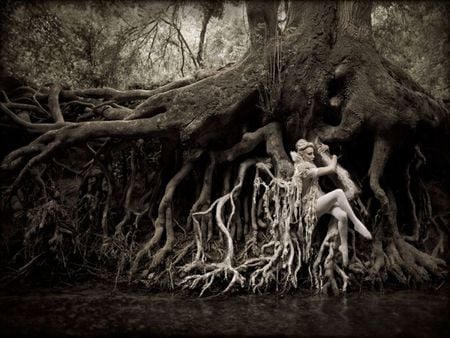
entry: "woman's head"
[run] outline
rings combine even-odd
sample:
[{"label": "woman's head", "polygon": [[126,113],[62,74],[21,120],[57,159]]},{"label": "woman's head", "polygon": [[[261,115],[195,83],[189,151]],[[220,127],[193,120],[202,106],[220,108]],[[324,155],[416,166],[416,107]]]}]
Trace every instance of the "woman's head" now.
[{"label": "woman's head", "polygon": [[313,143],[309,142],[304,139],[301,139],[297,141],[296,145],[296,149],[298,153],[303,159],[304,160],[309,162],[313,162],[315,156],[314,155],[314,147]]}]

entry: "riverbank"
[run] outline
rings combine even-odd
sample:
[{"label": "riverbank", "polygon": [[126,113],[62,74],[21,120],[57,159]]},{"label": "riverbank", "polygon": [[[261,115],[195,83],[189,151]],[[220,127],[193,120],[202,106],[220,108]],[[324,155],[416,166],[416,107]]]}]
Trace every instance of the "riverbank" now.
[{"label": "riverbank", "polygon": [[287,295],[283,296],[267,295],[244,295],[210,298],[196,298],[165,293],[152,294],[145,290],[112,290],[106,285],[87,285],[53,288],[5,289],[0,291],[0,328],[3,336],[89,336],[93,337],[108,336],[156,337],[183,336],[227,336],[231,337],[246,336],[396,336],[440,337],[450,336],[449,311],[449,284],[445,285],[438,290],[407,290],[383,292],[366,291],[361,293],[353,293],[340,297]]}]

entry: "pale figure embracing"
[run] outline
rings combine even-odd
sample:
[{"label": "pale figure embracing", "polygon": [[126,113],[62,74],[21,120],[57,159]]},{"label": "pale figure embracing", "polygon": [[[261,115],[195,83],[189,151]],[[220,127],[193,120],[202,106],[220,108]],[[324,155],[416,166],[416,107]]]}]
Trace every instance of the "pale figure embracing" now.
[{"label": "pale figure embracing", "polygon": [[[330,164],[324,167],[317,167],[314,163],[314,154],[315,148],[313,143],[309,142],[304,139],[300,139],[296,144],[296,152],[291,152],[291,156],[294,163],[294,169],[293,182],[299,186],[299,192],[301,196],[298,201],[301,205],[302,212],[300,216],[308,229],[307,233],[311,234],[317,220],[324,214],[331,214],[338,222],[338,229],[340,240],[339,252],[341,252],[344,266],[348,266],[348,245],[347,241],[348,229],[348,218],[353,223],[355,230],[368,240],[372,239],[371,234],[361,221],[355,215],[342,189],[338,189],[325,193],[320,188],[318,180],[320,176],[332,174],[336,172],[337,157],[333,154]],[[321,144],[317,150],[322,153],[327,150],[328,146]]]}]

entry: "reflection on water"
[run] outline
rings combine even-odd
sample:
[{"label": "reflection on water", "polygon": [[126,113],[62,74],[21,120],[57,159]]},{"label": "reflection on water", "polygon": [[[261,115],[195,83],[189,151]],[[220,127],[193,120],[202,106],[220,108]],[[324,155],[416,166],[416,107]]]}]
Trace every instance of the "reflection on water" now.
[{"label": "reflection on water", "polygon": [[296,295],[276,296],[272,295],[262,296],[250,295],[232,296],[225,298],[200,299],[164,294],[150,294],[142,292],[114,292],[99,286],[95,287],[27,290],[19,295],[12,295],[4,290],[0,294],[0,328],[2,332],[11,335],[23,334],[70,335],[118,335],[126,333],[136,336],[165,336],[170,335],[209,336],[312,336],[322,335],[383,336],[421,336],[425,337],[450,336],[449,323],[448,285],[436,292],[413,291],[409,290],[388,293],[364,292],[360,294],[350,294],[344,297],[303,297]]}]

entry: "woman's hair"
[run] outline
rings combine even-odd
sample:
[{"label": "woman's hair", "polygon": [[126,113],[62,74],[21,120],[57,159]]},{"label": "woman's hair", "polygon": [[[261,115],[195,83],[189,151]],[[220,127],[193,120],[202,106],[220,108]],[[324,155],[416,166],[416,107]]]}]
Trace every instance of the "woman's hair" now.
[{"label": "woman's hair", "polygon": [[306,139],[299,139],[295,145],[297,152],[296,152],[291,151],[290,154],[293,161],[296,162],[303,161],[301,154],[296,153],[298,152],[302,152],[304,150],[310,147],[312,147],[314,150],[314,144],[305,140]]},{"label": "woman's hair", "polygon": [[306,139],[299,139],[296,144],[295,146],[297,151],[301,151],[307,149],[305,148],[312,147],[314,150],[314,144],[305,140]]}]

